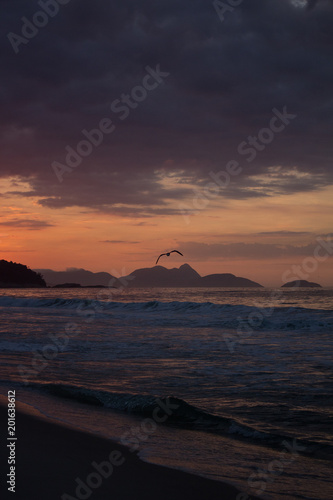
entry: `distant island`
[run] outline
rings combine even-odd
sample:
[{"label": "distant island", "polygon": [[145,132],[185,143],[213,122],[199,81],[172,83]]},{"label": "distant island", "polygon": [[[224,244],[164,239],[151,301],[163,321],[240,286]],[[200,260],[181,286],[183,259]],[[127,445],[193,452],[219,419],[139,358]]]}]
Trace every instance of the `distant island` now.
[{"label": "distant island", "polygon": [[26,266],[21,264],[12,262],[13,261],[0,260],[0,288],[31,288],[46,287],[46,283],[43,278],[41,274],[34,271],[30,269]]},{"label": "distant island", "polygon": [[35,271],[41,274],[45,280],[48,286],[65,285],[71,284],[80,285],[84,287],[90,286],[94,287],[103,286],[112,286],[116,280],[112,275],[106,272],[93,273],[84,269],[70,268],[65,271],[54,271],[50,269],[35,269]]},{"label": "distant island", "polygon": [[82,287],[81,284],[73,283],[62,283],[64,284],[60,284],[54,285],[54,288],[80,288]]},{"label": "distant island", "polygon": [[80,285],[85,287],[91,286],[128,287],[142,288],[147,287],[263,287],[259,284],[246,278],[238,277],[230,273],[218,274],[212,274],[202,277],[189,264],[184,264],[178,268],[168,269],[162,266],[155,266],[151,268],[146,268],[138,269],[126,276],[119,279],[106,272],[93,273],[84,269],[75,269],[71,268],[66,271],[59,272],[48,269],[39,269],[37,270],[44,278],[49,286],[71,287]]},{"label": "distant island", "polygon": [[306,280],[293,280],[295,281],[288,282],[283,285],[282,284],[282,288],[300,288],[304,287],[315,288],[321,288],[321,285],[317,283],[313,282],[310,282]]},{"label": "distant island", "polygon": [[83,285],[75,283],[61,283],[63,284],[58,284],[53,286],[53,288],[107,288],[106,286],[102,285]]}]

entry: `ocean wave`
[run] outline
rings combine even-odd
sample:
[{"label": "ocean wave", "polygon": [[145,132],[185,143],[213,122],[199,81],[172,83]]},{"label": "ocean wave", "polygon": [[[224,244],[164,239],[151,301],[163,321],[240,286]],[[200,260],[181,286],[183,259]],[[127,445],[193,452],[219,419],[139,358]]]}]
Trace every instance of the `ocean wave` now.
[{"label": "ocean wave", "polygon": [[191,328],[202,327],[239,329],[240,331],[259,330],[307,330],[315,332],[326,331],[332,331],[333,323],[333,311],[318,309],[308,309],[300,307],[259,307],[240,305],[188,302],[173,301],[169,302],[154,301],[142,302],[106,302],[86,299],[42,298],[22,298],[3,296],[0,299],[0,308],[41,308],[53,310],[76,311],[80,314],[84,313],[104,318],[111,317],[115,320],[119,320],[125,323],[135,320],[154,326],[172,326],[176,325]]},{"label": "ocean wave", "polygon": [[[167,397],[163,396],[136,394],[118,393],[89,389],[84,387],[61,384],[31,384],[30,387],[45,391],[55,396],[75,400],[88,405],[98,406],[147,418],[154,418],[155,412],[159,412],[158,423],[188,430],[202,431],[231,437],[243,440],[249,440],[254,443],[275,448],[284,448],[285,442],[292,443],[293,437],[274,434],[249,426],[229,417],[214,415],[194,406],[179,398],[171,396]],[[333,457],[333,446],[318,443],[304,440],[297,440],[297,449],[301,454],[311,455],[326,459]],[[163,411],[167,418],[162,419]]]},{"label": "ocean wave", "polygon": [[[4,351],[15,352],[31,352],[32,350],[32,344],[27,342],[15,341],[11,341],[1,340],[0,343],[0,352],[6,352]],[[41,344],[37,346],[43,348],[43,345]]]},{"label": "ocean wave", "polygon": [[87,308],[99,304],[102,306],[102,302],[90,300],[78,299],[49,298],[35,298],[23,297],[1,296],[0,299],[0,307],[12,308],[63,308],[68,309]]}]

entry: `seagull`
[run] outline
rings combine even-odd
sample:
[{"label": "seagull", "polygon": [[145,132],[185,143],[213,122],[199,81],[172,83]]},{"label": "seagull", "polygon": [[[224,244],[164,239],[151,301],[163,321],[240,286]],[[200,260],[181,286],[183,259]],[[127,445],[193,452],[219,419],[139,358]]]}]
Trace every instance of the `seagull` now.
[{"label": "seagull", "polygon": [[182,256],[183,256],[183,254],[177,250],[173,250],[167,253],[162,253],[158,258],[156,262],[156,264],[157,264],[159,260],[163,255],[164,257],[164,255],[169,257],[171,253],[175,252]]}]

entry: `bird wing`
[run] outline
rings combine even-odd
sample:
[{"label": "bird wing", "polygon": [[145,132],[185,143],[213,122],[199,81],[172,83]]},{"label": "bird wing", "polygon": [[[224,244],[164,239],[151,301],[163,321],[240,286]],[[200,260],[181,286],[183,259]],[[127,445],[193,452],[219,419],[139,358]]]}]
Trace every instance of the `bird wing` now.
[{"label": "bird wing", "polygon": [[158,261],[159,261],[160,257],[165,255],[167,255],[163,253],[163,254],[160,255],[157,260],[155,265],[157,265]]},{"label": "bird wing", "polygon": [[182,257],[183,255],[183,254],[177,250],[172,250],[174,251],[170,252],[171,253],[175,252],[181,255]]}]

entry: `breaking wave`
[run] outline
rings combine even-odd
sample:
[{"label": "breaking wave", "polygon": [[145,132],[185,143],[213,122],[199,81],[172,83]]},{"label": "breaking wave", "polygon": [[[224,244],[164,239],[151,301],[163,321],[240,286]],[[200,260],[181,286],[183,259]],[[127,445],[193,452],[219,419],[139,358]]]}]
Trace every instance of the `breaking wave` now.
[{"label": "breaking wave", "polygon": [[[200,431],[223,435],[243,440],[249,440],[254,443],[277,448],[285,447],[288,442],[290,447],[294,446],[293,439],[289,436],[278,435],[262,431],[244,424],[232,418],[211,414],[196,407],[179,398],[171,396],[167,397],[160,397],[153,395],[131,394],[109,392],[62,384],[31,384],[31,388],[37,388],[59,397],[75,400],[85,404],[98,406],[147,418],[154,418],[154,412],[158,412],[159,418],[158,422],[184,429]],[[327,459],[333,458],[333,446],[320,444],[312,441],[297,440],[297,451],[303,454],[316,456]],[[165,420],[161,418],[162,414],[166,416]]]},{"label": "breaking wave", "polygon": [[53,298],[22,298],[3,296],[0,300],[0,308],[41,308],[53,310],[74,311],[83,311],[88,314],[110,316],[115,319],[119,319],[125,322],[129,321],[138,320],[157,326],[179,325],[188,327],[237,328],[248,325],[254,330],[262,329],[269,330],[307,330],[315,332],[326,331],[332,331],[333,323],[333,311],[318,309],[308,309],[300,307],[256,307],[252,306],[193,302],[174,301],[170,302],[155,301],[141,302],[122,302],[75,299]]}]

